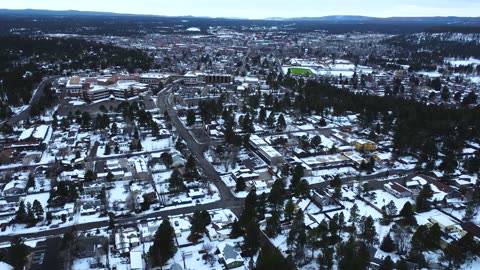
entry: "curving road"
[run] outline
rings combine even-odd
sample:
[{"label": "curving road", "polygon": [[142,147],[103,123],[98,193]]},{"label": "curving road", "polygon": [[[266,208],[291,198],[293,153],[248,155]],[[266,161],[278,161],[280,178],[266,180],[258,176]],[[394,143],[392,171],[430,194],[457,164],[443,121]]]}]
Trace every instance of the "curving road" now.
[{"label": "curving road", "polygon": [[[220,179],[219,175],[211,164],[204,158],[203,151],[205,146],[196,142],[196,141],[179,119],[177,114],[168,100],[172,86],[171,85],[159,92],[158,99],[158,105],[161,110],[167,110],[173,124],[176,128],[178,133],[186,143],[191,153],[195,156],[199,166],[203,169],[203,174],[209,181],[214,183],[218,189],[221,197],[220,201],[204,204],[186,207],[180,207],[168,210],[162,210],[147,214],[140,214],[129,217],[116,217],[116,226],[122,226],[137,223],[141,220],[152,218],[161,218],[172,215],[180,215],[190,213],[196,210],[207,210],[221,208],[227,208],[231,210],[239,217],[243,207],[243,199],[239,199],[233,196],[230,190]],[[95,222],[85,223],[42,231],[38,231],[34,233],[22,233],[14,235],[20,235],[24,237],[42,237],[63,234],[75,228],[78,230],[88,230],[108,226],[108,220]],[[387,182],[378,178],[383,175],[368,175],[362,177],[361,181],[368,182],[371,188],[383,188],[383,184]],[[406,178],[409,179],[414,175],[414,171],[391,170],[390,175],[401,173],[406,175],[387,181],[401,181]],[[323,188],[329,185],[330,181],[326,181],[322,183],[311,185],[311,188]],[[51,78],[46,80],[39,86],[42,91],[38,91],[36,96],[40,97],[44,86],[55,78]],[[346,184],[356,180],[356,176],[342,178],[342,182]],[[13,235],[2,235],[0,238],[0,242],[10,241]],[[15,120],[11,119],[11,121],[18,121],[24,119],[28,116],[28,112],[17,116]],[[92,159],[106,159],[111,157],[100,158],[96,157]],[[38,101],[38,98],[32,101]],[[137,154],[129,154],[132,156]],[[143,155],[144,153],[137,153]]]},{"label": "curving road", "polygon": [[46,86],[54,81],[59,78],[61,77],[59,76],[51,76],[53,77],[48,77],[44,78],[40,84],[38,86],[34,96],[33,96],[27,109],[16,115],[12,117],[6,121],[8,124],[12,125],[19,121],[27,119],[30,115],[30,109],[31,105],[37,103],[43,95],[44,90]]}]

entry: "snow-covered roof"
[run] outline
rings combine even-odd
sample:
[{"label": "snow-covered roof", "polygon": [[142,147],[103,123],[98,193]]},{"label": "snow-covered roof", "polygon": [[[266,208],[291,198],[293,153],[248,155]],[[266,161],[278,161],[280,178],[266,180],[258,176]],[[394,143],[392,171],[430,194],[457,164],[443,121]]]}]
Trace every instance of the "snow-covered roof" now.
[{"label": "snow-covered roof", "polygon": [[13,270],[14,268],[10,265],[2,261],[0,261],[0,270]]},{"label": "snow-covered roof", "polygon": [[258,136],[259,135],[252,134],[250,137],[250,143],[253,145],[258,147],[261,146],[267,145],[266,141]]},{"label": "snow-covered roof", "polygon": [[19,137],[19,140],[25,140],[31,137],[32,134],[34,130],[33,126],[32,128],[27,129],[23,131]]},{"label": "snow-covered roof", "polygon": [[43,140],[47,135],[49,130],[49,126],[47,125],[38,125],[40,126],[32,127],[23,131],[19,137],[19,140],[26,140],[30,138],[34,138],[36,139]]},{"label": "snow-covered roof", "polygon": [[241,256],[239,251],[238,251],[232,246],[230,244],[224,243],[220,242],[217,247],[221,252],[219,255],[219,257],[223,257],[223,258],[227,264],[229,264],[236,261],[243,261],[243,259]]},{"label": "snow-covered roof", "polygon": [[130,253],[130,269],[143,269],[143,264],[142,253],[139,251],[133,251],[131,252]]}]

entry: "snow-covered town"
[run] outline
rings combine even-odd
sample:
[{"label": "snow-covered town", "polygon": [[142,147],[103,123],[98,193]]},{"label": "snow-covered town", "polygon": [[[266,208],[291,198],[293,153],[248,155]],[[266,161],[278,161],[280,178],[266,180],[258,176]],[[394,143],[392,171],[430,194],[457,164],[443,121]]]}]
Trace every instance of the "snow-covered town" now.
[{"label": "snow-covered town", "polygon": [[[186,21],[176,21],[171,34],[146,33],[142,36],[93,34],[48,32],[33,35],[25,47],[45,41],[37,50],[49,51],[49,46],[69,46],[75,55],[28,54],[27,49],[8,47],[16,60],[6,69],[25,68],[18,73],[1,72],[0,179],[0,269],[186,269],[480,269],[480,182],[480,116],[479,111],[480,55],[458,53],[480,39],[477,33],[435,34],[425,32],[409,34],[371,33],[284,32],[292,26],[237,28],[230,26],[195,27]],[[444,55],[426,49],[437,41],[451,42]],[[15,40],[26,30],[11,28]]]}]

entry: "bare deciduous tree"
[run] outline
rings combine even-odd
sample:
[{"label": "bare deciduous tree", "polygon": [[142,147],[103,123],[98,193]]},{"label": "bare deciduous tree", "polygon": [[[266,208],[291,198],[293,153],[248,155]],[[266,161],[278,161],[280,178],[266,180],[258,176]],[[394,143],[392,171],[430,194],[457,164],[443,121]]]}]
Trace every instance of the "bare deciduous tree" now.
[{"label": "bare deciduous tree", "polygon": [[396,225],[392,227],[394,234],[394,240],[396,244],[397,250],[399,255],[403,255],[407,254],[410,249],[411,235],[411,228],[407,226],[400,226]]},{"label": "bare deciduous tree", "polygon": [[202,246],[202,248],[205,252],[205,256],[204,257],[207,263],[208,262],[213,267],[214,263],[215,265],[215,260],[214,256],[212,252],[214,249],[214,245],[210,242],[206,241]]}]

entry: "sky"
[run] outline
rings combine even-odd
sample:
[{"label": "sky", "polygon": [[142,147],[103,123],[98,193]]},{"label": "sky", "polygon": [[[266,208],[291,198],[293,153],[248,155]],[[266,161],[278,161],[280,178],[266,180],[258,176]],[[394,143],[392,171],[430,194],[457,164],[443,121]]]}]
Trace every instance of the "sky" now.
[{"label": "sky", "polygon": [[99,11],[121,13],[178,16],[190,15],[195,16],[228,17],[249,18],[253,19],[279,17],[317,17],[331,15],[357,15],[377,17],[398,17],[451,16],[474,17],[480,16],[480,0],[474,0],[358,0],[239,0],[235,1],[227,0],[81,0],[3,0],[0,8],[13,9],[39,9],[62,10]]}]

